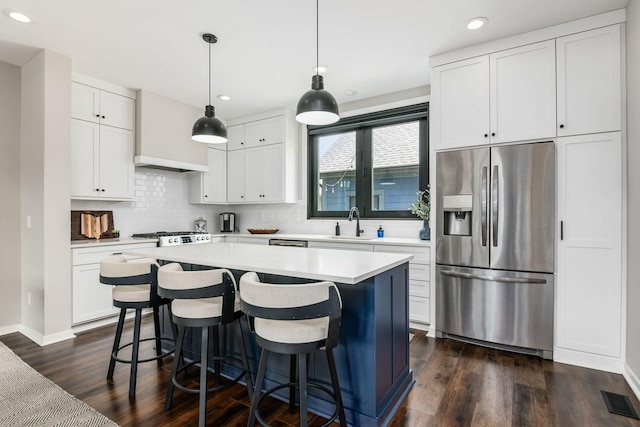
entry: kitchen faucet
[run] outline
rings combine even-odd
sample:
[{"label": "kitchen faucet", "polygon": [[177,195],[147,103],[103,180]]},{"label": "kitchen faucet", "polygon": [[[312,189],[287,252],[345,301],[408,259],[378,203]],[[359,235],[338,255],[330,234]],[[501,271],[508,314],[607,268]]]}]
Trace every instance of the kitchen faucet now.
[{"label": "kitchen faucet", "polygon": [[359,237],[364,230],[360,230],[359,218],[360,219],[359,209],[355,206],[350,209],[348,217],[348,221],[352,221],[354,212],[356,216],[356,237]]}]

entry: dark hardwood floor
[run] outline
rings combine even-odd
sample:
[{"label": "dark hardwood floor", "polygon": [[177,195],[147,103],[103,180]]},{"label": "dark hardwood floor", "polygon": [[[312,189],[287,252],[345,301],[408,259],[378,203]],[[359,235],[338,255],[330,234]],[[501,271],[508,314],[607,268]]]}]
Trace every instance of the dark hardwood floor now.
[{"label": "dark hardwood floor", "polygon": [[[411,343],[411,365],[416,383],[391,424],[392,427],[457,426],[640,426],[640,421],[608,413],[600,389],[629,396],[636,411],[640,413],[640,405],[622,376],[543,360],[533,357],[479,347],[452,341],[428,338],[419,330]],[[155,362],[140,364],[136,397],[133,401],[128,398],[128,366],[118,363],[112,384],[105,379],[115,326],[108,326],[83,333],[73,339],[41,348],[19,333],[1,336],[0,340],[31,366],[63,388],[122,426],[196,426],[198,417],[197,396],[176,390],[173,407],[169,412],[163,409],[171,356],[160,369]],[[240,385],[235,385],[222,393],[210,396],[207,407],[208,424],[214,426],[247,426],[249,400],[245,388]],[[286,404],[270,398],[264,403],[261,411],[271,426],[282,427],[297,425],[298,414],[289,414]],[[309,426],[320,426],[325,420],[309,414]],[[144,319],[145,332],[150,334],[152,330],[151,318]]]}]

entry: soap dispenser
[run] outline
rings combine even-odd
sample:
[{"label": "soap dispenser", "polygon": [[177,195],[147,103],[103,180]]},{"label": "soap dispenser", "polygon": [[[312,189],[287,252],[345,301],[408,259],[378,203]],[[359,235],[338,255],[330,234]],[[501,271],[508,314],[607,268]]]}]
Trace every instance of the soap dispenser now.
[{"label": "soap dispenser", "polygon": [[378,230],[377,231],[377,237],[380,238],[384,237],[384,231],[381,225],[380,225]]},{"label": "soap dispenser", "polygon": [[335,236],[340,236],[340,227],[339,222],[337,222],[335,228]]}]

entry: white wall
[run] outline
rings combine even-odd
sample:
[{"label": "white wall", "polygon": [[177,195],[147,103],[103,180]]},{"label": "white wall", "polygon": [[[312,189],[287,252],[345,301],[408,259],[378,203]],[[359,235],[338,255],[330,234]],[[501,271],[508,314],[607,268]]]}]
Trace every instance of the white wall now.
[{"label": "white wall", "polygon": [[71,262],[68,241],[70,233],[69,209],[70,203],[70,137],[71,59],[49,51],[43,51],[22,67],[21,130],[20,156],[21,202],[22,217],[31,216],[31,228],[27,229],[23,221],[15,224],[21,231],[22,319],[22,331],[36,342],[43,344],[71,337]]},{"label": "white wall", "polygon": [[20,274],[20,128],[20,118],[21,72],[20,68],[0,61],[0,92],[2,99],[0,106],[0,192],[2,203],[0,203],[0,235],[3,239],[12,244],[3,245],[0,249],[0,270],[2,274],[0,278],[0,336],[5,329],[7,332],[15,330],[21,321],[20,298],[21,281]]},{"label": "white wall", "polygon": [[626,47],[627,73],[627,179],[628,185],[627,194],[628,212],[627,239],[628,243],[627,276],[627,326],[626,359],[627,371],[625,375],[634,388],[635,393],[640,399],[640,334],[638,330],[640,323],[640,266],[638,261],[640,257],[640,123],[637,119],[640,115],[640,3],[636,1],[630,1],[627,6]]}]

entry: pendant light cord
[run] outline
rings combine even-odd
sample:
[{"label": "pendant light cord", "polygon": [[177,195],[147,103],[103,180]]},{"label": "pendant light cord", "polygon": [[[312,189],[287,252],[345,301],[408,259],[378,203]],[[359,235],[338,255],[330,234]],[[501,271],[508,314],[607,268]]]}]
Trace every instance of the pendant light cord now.
[{"label": "pendant light cord", "polygon": [[316,50],[316,75],[319,75],[319,0],[316,0],[316,45],[317,43]]},{"label": "pendant light cord", "polygon": [[211,105],[211,43],[207,43],[209,44],[209,77],[208,75],[209,83],[209,101],[208,105]]}]

